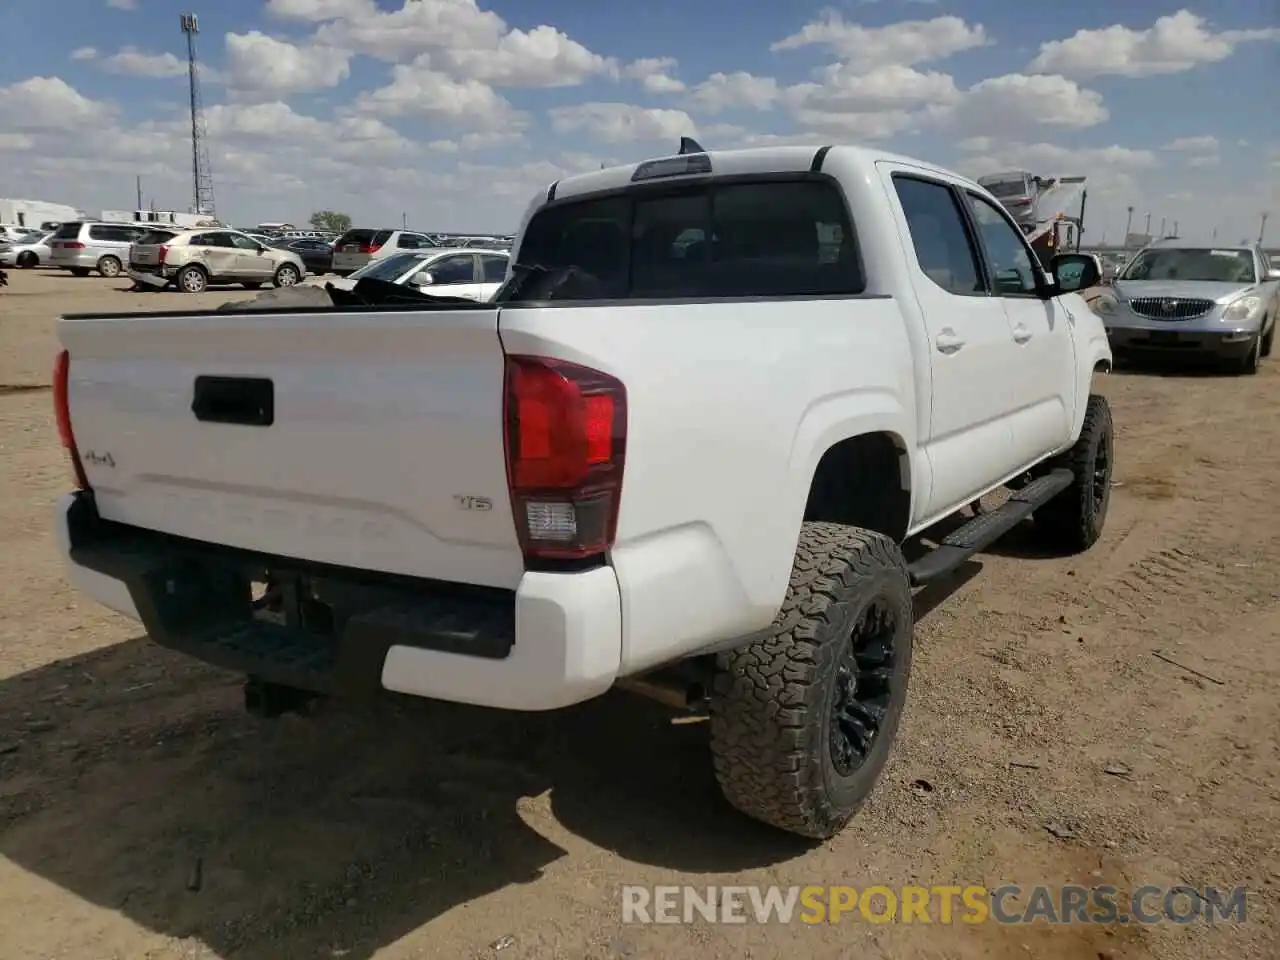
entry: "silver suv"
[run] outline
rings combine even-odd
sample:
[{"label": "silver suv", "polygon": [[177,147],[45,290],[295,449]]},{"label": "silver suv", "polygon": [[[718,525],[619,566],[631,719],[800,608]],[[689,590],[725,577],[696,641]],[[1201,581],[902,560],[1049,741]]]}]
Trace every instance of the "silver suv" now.
[{"label": "silver suv", "polygon": [[148,229],[142,225],[93,221],[72,221],[63,224],[55,231],[49,243],[50,247],[49,265],[69,270],[74,276],[86,276],[95,269],[102,277],[115,278],[124,272],[129,261],[130,246]]}]

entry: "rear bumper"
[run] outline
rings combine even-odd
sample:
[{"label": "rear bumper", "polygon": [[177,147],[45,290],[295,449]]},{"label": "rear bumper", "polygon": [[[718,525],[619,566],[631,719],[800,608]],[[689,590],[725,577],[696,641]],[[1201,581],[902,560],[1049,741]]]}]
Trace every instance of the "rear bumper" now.
[{"label": "rear bumper", "polygon": [[161,273],[155,273],[133,267],[127,271],[127,276],[139,285],[157,288],[167,287],[172,281],[172,277],[162,271]]},{"label": "rear bumper", "polygon": [[[386,577],[191,541],[102,520],[90,494],[69,494],[58,501],[57,538],[73,587],[106,606],[143,623],[153,641],[214,665],[273,682],[337,696],[360,697],[384,691],[512,710],[539,711],[571,705],[605,693],[616,680],[621,659],[620,590],[610,567],[572,574],[526,573],[515,592]],[[269,572],[284,589],[283,611],[271,621],[253,613],[249,589]]]}]

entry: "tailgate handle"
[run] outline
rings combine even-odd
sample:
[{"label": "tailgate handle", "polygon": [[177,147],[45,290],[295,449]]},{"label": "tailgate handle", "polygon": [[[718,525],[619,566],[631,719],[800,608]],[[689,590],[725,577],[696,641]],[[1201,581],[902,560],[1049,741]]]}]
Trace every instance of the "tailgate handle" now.
[{"label": "tailgate handle", "polygon": [[197,419],[203,422],[258,426],[271,426],[274,422],[274,384],[270,379],[214,376],[196,376],[191,410]]}]

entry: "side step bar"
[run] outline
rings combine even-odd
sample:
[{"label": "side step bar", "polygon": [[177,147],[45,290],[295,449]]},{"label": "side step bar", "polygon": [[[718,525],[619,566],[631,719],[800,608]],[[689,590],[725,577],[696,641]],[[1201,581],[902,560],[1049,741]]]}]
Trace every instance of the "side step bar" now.
[{"label": "side step bar", "polygon": [[978,515],[943,539],[939,546],[910,565],[908,569],[913,587],[922,585],[953,571],[974,554],[996,541],[1050,500],[1071,486],[1075,478],[1070,469],[1058,468],[1014,492],[1008,500],[992,512]]}]

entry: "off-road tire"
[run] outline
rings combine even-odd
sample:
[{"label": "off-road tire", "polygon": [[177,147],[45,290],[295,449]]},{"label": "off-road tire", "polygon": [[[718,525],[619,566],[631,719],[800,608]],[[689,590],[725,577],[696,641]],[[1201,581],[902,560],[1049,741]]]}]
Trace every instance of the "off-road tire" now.
[{"label": "off-road tire", "polygon": [[75,267],[73,268],[69,268],[69,272],[74,276],[80,278],[87,277],[91,272],[89,268],[79,267]]},{"label": "off-road tire", "polygon": [[[1046,465],[1047,469],[1065,467],[1071,470],[1076,478],[1070,486],[1035,511],[1033,520],[1036,537],[1046,546],[1068,553],[1082,552],[1093,546],[1101,536],[1108,510],[1114,467],[1114,441],[1112,417],[1106,397],[1092,393],[1088,399],[1081,433],[1073,447]],[[1100,468],[1106,475],[1099,476]]]},{"label": "off-road tire", "polygon": [[[884,767],[904,707],[910,667],[914,621],[908,573],[899,546],[879,533],[833,523],[811,522],[803,525],[786,597],[768,636],[718,655],[710,700],[710,744],[716,776],[725,798],[742,813],[777,828],[812,839],[824,839],[838,833],[864,803]],[[860,766],[845,774],[838,769],[833,752],[834,704],[853,629],[870,613],[886,612],[889,621],[878,635],[892,659],[880,662],[890,691],[873,741]],[[874,682],[870,667],[863,677]]]},{"label": "off-road tire", "polygon": [[39,259],[38,255],[30,251],[24,251],[16,258],[16,266],[23,269],[31,269],[39,266]]},{"label": "off-road tire", "polygon": [[[285,288],[297,285],[301,280],[301,273],[297,268],[290,264],[285,264],[278,268],[273,277],[273,283],[276,288]],[[293,279],[287,282],[283,282],[285,275],[293,277]]]},{"label": "off-road tire", "polygon": [[192,264],[182,268],[175,277],[175,287],[182,292],[195,294],[204,292],[208,286],[209,279],[207,274],[200,266]]},{"label": "off-road tire", "polygon": [[100,258],[96,267],[98,273],[104,278],[113,279],[119,277],[123,271],[123,265],[118,257],[107,255]]}]

